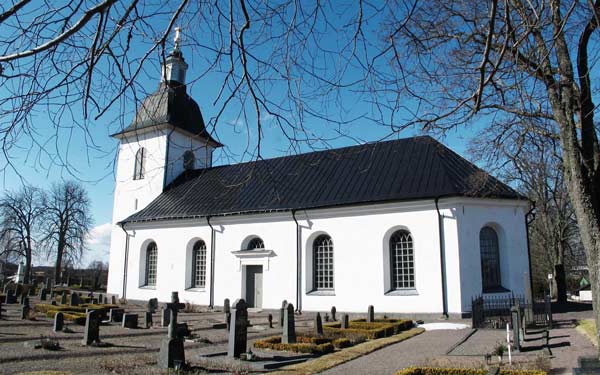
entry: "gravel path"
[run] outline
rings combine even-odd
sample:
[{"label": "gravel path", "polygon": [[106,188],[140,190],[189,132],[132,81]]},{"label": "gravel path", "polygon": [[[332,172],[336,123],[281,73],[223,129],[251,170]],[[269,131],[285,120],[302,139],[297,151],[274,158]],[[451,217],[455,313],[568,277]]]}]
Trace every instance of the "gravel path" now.
[{"label": "gravel path", "polygon": [[468,330],[437,330],[433,331],[429,331],[405,341],[387,347],[367,355],[348,362],[322,373],[332,375],[365,374],[375,374],[390,375],[405,367],[411,366],[426,365],[428,361],[436,357],[444,356],[446,352],[450,347],[463,338]]}]

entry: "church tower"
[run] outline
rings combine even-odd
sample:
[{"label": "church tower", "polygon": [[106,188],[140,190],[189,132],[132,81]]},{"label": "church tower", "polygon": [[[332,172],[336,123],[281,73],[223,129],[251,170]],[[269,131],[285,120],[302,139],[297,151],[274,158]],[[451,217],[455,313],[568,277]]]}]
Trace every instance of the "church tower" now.
[{"label": "church tower", "polygon": [[[188,67],[180,47],[180,31],[177,27],[174,47],[163,64],[158,89],[144,99],[138,108],[135,117],[129,126],[112,136],[120,141],[118,152],[113,211],[110,256],[111,271],[124,267],[113,267],[114,263],[124,265],[126,246],[126,235],[118,223],[146,206],[167,188],[170,183],[187,170],[200,169],[212,166],[212,152],[222,145],[207,132],[199,106],[187,93],[185,77]],[[121,288],[124,276],[112,273],[109,277],[109,288],[112,293],[122,294]]]}]

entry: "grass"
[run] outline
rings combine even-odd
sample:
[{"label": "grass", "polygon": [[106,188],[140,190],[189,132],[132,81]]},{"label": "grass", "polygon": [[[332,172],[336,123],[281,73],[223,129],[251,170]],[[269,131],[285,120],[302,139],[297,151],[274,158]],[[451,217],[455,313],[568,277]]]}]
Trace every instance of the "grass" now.
[{"label": "grass", "polygon": [[16,375],[73,375],[75,374],[71,372],[57,371],[36,371],[32,372],[27,372],[19,373]]},{"label": "grass", "polygon": [[594,319],[585,319],[577,321],[577,325],[576,329],[585,336],[597,347],[598,345],[598,338],[596,334],[596,327]]},{"label": "grass", "polygon": [[413,328],[390,337],[368,341],[346,349],[334,353],[328,354],[310,361],[285,367],[278,371],[271,374],[286,375],[301,375],[316,374],[367,354],[385,347],[411,338],[424,332],[425,330],[421,328]]}]

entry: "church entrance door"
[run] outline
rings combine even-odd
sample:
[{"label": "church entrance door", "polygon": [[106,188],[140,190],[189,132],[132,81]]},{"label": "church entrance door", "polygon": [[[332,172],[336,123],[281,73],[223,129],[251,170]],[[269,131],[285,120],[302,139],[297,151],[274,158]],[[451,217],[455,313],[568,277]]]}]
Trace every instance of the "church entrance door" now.
[{"label": "church entrance door", "polygon": [[258,308],[262,308],[262,283],[263,269],[262,265],[247,265],[246,268],[246,300],[249,306],[249,307]]}]

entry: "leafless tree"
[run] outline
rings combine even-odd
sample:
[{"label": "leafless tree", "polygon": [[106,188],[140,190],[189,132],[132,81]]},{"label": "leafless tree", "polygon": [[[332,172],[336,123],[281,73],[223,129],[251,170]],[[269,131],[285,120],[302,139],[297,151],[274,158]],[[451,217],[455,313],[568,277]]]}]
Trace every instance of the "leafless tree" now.
[{"label": "leafless tree", "polygon": [[[342,2],[336,1],[307,4],[297,1],[270,2],[242,0],[224,2],[80,0],[56,2],[21,0],[0,8],[0,75],[0,113],[5,167],[16,169],[12,151],[28,140],[33,159],[43,166],[48,160],[70,170],[68,141],[77,133],[95,149],[91,120],[105,118],[114,111],[120,115],[113,122],[123,126],[123,116],[145,92],[140,82],[147,76],[156,77],[158,63],[165,60],[167,39],[176,23],[188,31],[185,47],[203,68],[188,83],[202,82],[214,73],[220,81],[220,89],[212,99],[216,109],[208,124],[211,131],[233,107],[249,134],[246,150],[260,159],[265,116],[271,116],[274,125],[289,141],[290,149],[327,144],[327,135],[352,137],[347,128],[360,118],[363,128],[367,123],[379,125],[390,136],[410,127],[442,133],[478,123],[491,127],[512,125],[518,127],[532,119],[552,120],[556,125],[567,189],[576,215],[590,271],[597,323],[600,327],[600,157],[592,81],[598,56],[589,46],[597,45],[600,0],[562,2],[558,0],[423,1],[406,0]],[[40,123],[33,114],[43,107],[54,132],[48,137],[38,137]],[[351,110],[357,100],[369,103],[373,111],[362,115]],[[331,132],[315,132],[310,124],[318,121]],[[359,95],[345,101],[347,91]]]},{"label": "leafless tree", "polygon": [[43,220],[44,248],[48,250],[48,255],[55,258],[55,284],[60,283],[62,266],[64,261],[74,263],[79,259],[86,249],[86,241],[92,225],[92,219],[90,211],[90,202],[86,191],[80,183],[70,181],[53,185],[45,200]]},{"label": "leafless tree", "polygon": [[547,275],[553,272],[556,285],[556,295],[559,302],[567,302],[567,272],[571,267],[583,265],[585,260],[581,253],[581,243],[574,211],[569,198],[564,176],[560,146],[555,136],[557,128],[553,122],[544,121],[531,122],[526,126],[505,128],[500,126],[493,128],[485,128],[471,142],[469,151],[474,158],[484,163],[487,170],[493,171],[505,181],[511,184],[534,203],[533,219],[529,224],[530,248],[532,259],[532,276],[537,287],[544,291],[547,287]]},{"label": "leafless tree", "polygon": [[1,255],[17,258],[25,258],[25,277],[24,282],[28,284],[31,271],[32,259],[38,248],[39,240],[40,219],[43,208],[42,203],[43,199],[42,194],[38,189],[30,186],[23,186],[18,192],[6,192],[4,196],[0,200],[0,216],[1,220],[0,237],[4,245]]}]

